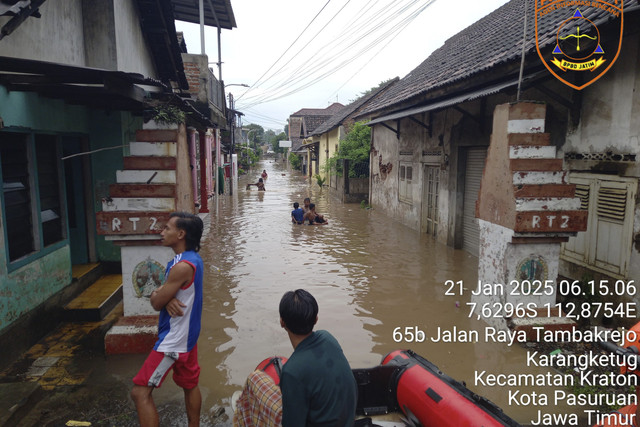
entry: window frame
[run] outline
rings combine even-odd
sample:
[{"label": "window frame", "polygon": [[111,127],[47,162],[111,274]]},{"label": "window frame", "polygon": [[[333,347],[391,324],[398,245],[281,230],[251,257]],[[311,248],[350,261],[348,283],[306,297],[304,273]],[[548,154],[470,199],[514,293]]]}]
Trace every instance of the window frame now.
[{"label": "window frame", "polygon": [[[3,208],[1,213],[3,238],[6,260],[7,271],[12,272],[69,244],[68,217],[66,202],[67,198],[65,185],[63,185],[64,167],[62,159],[62,144],[60,135],[48,132],[40,132],[33,130],[5,129],[0,132],[0,137],[4,134],[23,136],[25,145],[28,173],[30,205],[31,227],[33,250],[11,261],[9,249],[9,238],[7,230],[5,190],[0,191],[0,198]],[[41,200],[37,154],[37,145],[36,140],[38,136],[53,137],[55,146],[56,159],[54,166],[56,170],[58,195],[59,200],[61,239],[45,246],[43,228],[43,214],[41,210]],[[0,158],[0,181],[4,182],[2,178],[2,163]]]},{"label": "window frame", "polygon": [[[409,204],[413,204],[413,162],[401,161],[400,160],[398,170],[398,200],[405,203]],[[411,178],[407,179],[407,173],[410,169],[410,177]]]},{"label": "window frame", "polygon": [[[588,210],[587,231],[579,232],[577,237],[571,237],[569,241],[561,245],[560,258],[566,261],[609,276],[623,279],[627,277],[629,272],[629,262],[631,254],[634,216],[635,212],[635,200],[638,189],[638,178],[623,177],[619,176],[588,173],[570,173],[569,182],[578,186],[576,196],[581,199],[581,210]],[[622,236],[628,236],[627,240],[620,243],[620,265],[604,262],[597,258],[598,250],[598,243],[603,244],[597,237],[599,221],[608,222],[616,222],[611,220],[603,219],[603,215],[599,215],[599,198],[602,189],[606,190],[625,189],[626,197],[624,213],[624,219],[618,220]],[[579,237],[584,240],[581,248],[584,252],[574,251],[573,246]]]}]

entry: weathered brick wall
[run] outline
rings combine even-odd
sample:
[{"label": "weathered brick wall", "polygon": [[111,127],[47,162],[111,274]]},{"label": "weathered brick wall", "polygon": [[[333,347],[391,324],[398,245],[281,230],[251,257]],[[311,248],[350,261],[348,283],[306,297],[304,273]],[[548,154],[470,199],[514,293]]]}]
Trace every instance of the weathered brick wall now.
[{"label": "weathered brick wall", "polygon": [[195,62],[184,62],[184,66],[185,72],[189,86],[189,92],[193,94],[197,94],[200,88],[200,70],[198,66]]}]

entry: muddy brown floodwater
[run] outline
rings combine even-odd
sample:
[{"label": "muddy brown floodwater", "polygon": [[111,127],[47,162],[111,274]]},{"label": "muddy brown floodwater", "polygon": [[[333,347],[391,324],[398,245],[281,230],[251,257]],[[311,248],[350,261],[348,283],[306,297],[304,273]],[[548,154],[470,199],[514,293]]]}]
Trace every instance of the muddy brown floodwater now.
[{"label": "muddy brown floodwater", "polygon": [[[210,227],[201,251],[205,266],[203,329],[199,341],[199,356],[202,369],[200,385],[203,393],[203,425],[230,425],[229,399],[234,391],[240,389],[247,376],[261,360],[272,355],[290,356],[292,349],[285,332],[280,328],[277,306],[283,293],[297,288],[308,289],[320,303],[317,329],[327,329],[337,338],[353,368],[376,366],[387,353],[400,348],[409,348],[436,364],[443,371],[492,401],[520,423],[527,424],[536,417],[538,406],[534,401],[509,401],[508,387],[481,385],[475,379],[476,373],[544,373],[543,368],[527,367],[526,352],[520,345],[486,342],[482,331],[477,343],[432,342],[439,330],[484,330],[485,324],[468,317],[468,294],[477,282],[477,259],[462,250],[454,250],[389,219],[376,209],[364,209],[358,204],[344,204],[330,196],[327,188],[321,189],[296,172],[288,171],[282,163],[265,160],[240,181],[237,194],[220,198],[218,217],[213,202]],[[126,394],[132,378],[144,359],[143,355],[107,356],[96,383],[118,380]],[[154,394],[164,425],[183,425],[185,421],[181,390],[169,379]],[[290,224],[292,202],[302,202],[308,195],[330,222],[327,226],[301,226]],[[245,190],[246,182],[255,182],[261,169],[267,170],[266,191]],[[464,281],[465,296],[445,296],[447,280]],[[409,342],[412,336],[408,332],[424,331],[424,342]],[[211,415],[221,407],[226,413],[215,418]],[[526,387],[514,387],[513,390],[528,391]],[[561,407],[549,411],[566,411]]]}]

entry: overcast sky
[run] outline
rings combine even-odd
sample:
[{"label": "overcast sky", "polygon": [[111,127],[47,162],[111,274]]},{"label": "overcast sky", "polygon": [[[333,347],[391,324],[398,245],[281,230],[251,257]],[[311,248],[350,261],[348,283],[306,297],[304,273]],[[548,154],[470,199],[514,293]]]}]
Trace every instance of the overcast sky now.
[{"label": "overcast sky", "polygon": [[[256,123],[267,129],[282,130],[289,115],[302,108],[324,108],[336,101],[345,105],[354,100],[362,93],[384,81],[396,77],[404,77],[450,37],[504,4],[507,0],[238,0],[231,0],[237,28],[222,31],[222,79],[228,87],[225,92],[234,94],[237,109],[244,113],[243,124]],[[177,30],[184,32],[188,52],[200,53],[200,32],[199,25],[176,21]],[[217,29],[205,27],[205,49],[211,63],[217,61]],[[211,64],[217,78],[218,70],[216,64]],[[250,89],[235,84],[248,84]]]}]

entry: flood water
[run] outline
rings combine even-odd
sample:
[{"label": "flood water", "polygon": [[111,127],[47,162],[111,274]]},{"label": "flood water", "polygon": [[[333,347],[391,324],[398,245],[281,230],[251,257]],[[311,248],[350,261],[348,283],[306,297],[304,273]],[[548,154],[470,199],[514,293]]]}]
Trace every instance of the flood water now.
[{"label": "flood water", "polygon": [[[517,344],[510,346],[498,343],[434,343],[429,338],[420,343],[394,340],[394,330],[415,327],[430,337],[435,335],[438,327],[449,330],[454,326],[466,330],[484,328],[484,324],[468,317],[469,290],[477,284],[477,259],[462,250],[454,250],[392,220],[376,209],[365,209],[358,204],[344,204],[298,173],[287,170],[283,163],[266,160],[240,180],[237,195],[220,197],[217,217],[215,203],[211,203],[210,229],[204,239],[201,254],[205,263],[203,327],[199,342],[199,358],[202,369],[200,383],[203,394],[203,415],[217,407],[226,407],[226,414],[213,420],[211,425],[229,425],[229,399],[233,392],[241,388],[247,376],[263,358],[275,355],[289,356],[293,350],[286,333],[279,325],[278,302],[285,291],[301,288],[309,290],[319,302],[319,320],[316,328],[329,330],[341,344],[353,369],[378,365],[384,356],[395,349],[409,348],[436,364],[441,370],[497,404],[509,415],[521,423],[529,423],[537,409],[534,405],[509,405],[505,388],[475,386],[474,372],[485,370],[491,373],[538,372],[539,368],[526,367],[526,352]],[[308,196],[329,221],[327,226],[294,226],[289,219],[293,201],[301,202]],[[173,407],[177,417],[183,414],[182,391],[169,379],[154,394],[159,409]],[[107,369],[126,383],[139,367],[145,356],[109,356]],[[447,280],[462,281],[468,289],[463,297],[445,295]],[[255,182],[263,168],[267,170],[266,191],[244,190],[248,181]]]}]

